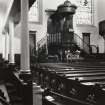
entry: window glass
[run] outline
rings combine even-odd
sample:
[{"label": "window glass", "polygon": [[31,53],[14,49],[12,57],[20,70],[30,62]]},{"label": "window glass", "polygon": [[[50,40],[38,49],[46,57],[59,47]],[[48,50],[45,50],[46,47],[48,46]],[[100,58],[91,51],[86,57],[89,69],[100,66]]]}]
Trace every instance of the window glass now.
[{"label": "window glass", "polygon": [[39,20],[39,13],[38,8],[39,10],[38,4],[38,0],[36,0],[32,6],[29,11],[29,21],[32,22],[38,22]]},{"label": "window glass", "polygon": [[92,20],[93,16],[93,5],[92,0],[76,0],[78,8],[77,7],[76,16],[76,23],[79,24],[87,24],[92,25],[93,23],[93,18]]}]

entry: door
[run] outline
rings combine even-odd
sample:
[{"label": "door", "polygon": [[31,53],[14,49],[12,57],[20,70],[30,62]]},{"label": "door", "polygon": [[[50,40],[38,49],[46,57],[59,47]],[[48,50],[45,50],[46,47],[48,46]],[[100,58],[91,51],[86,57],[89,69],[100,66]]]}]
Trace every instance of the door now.
[{"label": "door", "polygon": [[83,33],[83,48],[86,53],[89,53],[90,51],[90,33]]},{"label": "door", "polygon": [[36,31],[31,31],[29,32],[30,44],[30,61],[31,63],[35,63],[36,58],[35,60],[36,47]]}]

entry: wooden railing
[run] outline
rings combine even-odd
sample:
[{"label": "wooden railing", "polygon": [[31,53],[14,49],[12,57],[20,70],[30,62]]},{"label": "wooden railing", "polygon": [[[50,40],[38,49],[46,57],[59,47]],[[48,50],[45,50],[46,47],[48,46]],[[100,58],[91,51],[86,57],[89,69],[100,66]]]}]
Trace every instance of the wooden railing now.
[{"label": "wooden railing", "polygon": [[[81,48],[79,49],[83,49],[86,53],[92,54],[90,53],[98,53],[98,47],[95,45],[91,45],[84,41],[83,40],[78,34],[74,33],[74,42]],[[85,47],[86,46],[87,46],[88,52],[85,51],[83,47],[83,43]]]},{"label": "wooden railing", "polygon": [[10,103],[5,100],[7,99],[5,99],[0,96],[0,104],[3,105],[12,105]]}]

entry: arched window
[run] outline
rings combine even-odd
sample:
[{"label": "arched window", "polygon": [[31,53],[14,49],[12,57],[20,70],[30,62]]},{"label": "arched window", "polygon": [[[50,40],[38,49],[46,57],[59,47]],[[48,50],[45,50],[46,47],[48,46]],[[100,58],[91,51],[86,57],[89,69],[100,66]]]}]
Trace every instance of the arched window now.
[{"label": "arched window", "polygon": [[40,23],[42,22],[42,0],[36,0],[31,7],[29,11],[29,22],[33,22]]},{"label": "arched window", "polygon": [[79,24],[83,24],[92,25],[93,23],[93,0],[76,0],[78,7],[76,13],[76,23]]}]

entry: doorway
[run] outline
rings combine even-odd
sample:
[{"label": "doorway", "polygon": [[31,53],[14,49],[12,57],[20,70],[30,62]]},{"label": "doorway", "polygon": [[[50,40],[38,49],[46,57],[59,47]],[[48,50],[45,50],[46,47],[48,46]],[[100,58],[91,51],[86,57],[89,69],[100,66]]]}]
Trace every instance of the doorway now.
[{"label": "doorway", "polygon": [[90,50],[90,33],[82,33],[83,37],[83,48],[85,52],[89,54]]},{"label": "doorway", "polygon": [[36,58],[35,60],[35,58],[36,54],[35,56],[36,52],[36,31],[29,31],[29,35],[30,45],[30,63],[35,63]]}]

